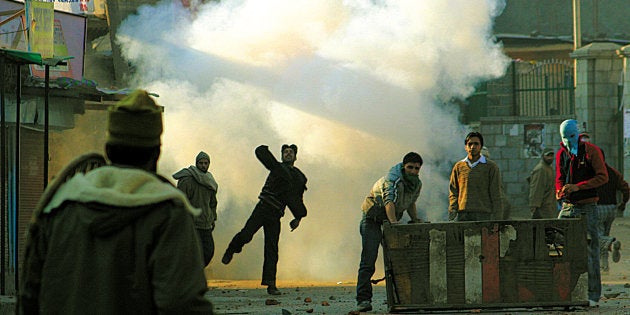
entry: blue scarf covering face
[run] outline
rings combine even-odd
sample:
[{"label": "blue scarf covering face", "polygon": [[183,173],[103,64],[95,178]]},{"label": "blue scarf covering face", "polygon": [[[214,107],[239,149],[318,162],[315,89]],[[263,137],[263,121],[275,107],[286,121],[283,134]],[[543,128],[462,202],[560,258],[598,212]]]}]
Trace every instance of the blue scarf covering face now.
[{"label": "blue scarf covering face", "polygon": [[578,149],[578,144],[579,132],[577,122],[576,120],[570,119],[571,120],[566,120],[561,123],[560,128],[560,132],[563,144],[565,145],[572,155],[577,155]]}]

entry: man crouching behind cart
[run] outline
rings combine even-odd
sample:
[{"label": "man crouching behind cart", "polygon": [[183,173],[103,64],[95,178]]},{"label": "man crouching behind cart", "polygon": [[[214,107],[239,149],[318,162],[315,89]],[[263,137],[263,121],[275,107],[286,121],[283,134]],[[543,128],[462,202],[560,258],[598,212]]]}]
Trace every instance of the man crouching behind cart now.
[{"label": "man crouching behind cart", "polygon": [[422,158],[418,153],[410,152],[404,156],[403,161],[392,167],[387,174],[376,182],[362,204],[363,215],[360,224],[360,232],[362,239],[362,249],[357,284],[357,310],[363,312],[372,310],[371,300],[372,296],[372,287],[370,279],[375,274],[375,264],[377,259],[379,246],[382,240],[382,223],[386,220],[393,224],[398,224],[406,210],[412,222],[421,222],[418,218],[415,204],[419,196],[422,185],[418,175],[423,162]]}]

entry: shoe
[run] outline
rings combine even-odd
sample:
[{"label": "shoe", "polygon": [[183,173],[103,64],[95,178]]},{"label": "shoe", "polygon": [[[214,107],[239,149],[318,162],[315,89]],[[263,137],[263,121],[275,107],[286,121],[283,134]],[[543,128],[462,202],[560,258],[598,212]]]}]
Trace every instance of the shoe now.
[{"label": "shoe", "polygon": [[271,295],[281,295],[281,292],[276,288],[278,287],[274,286],[271,285],[267,287],[267,293]]},{"label": "shoe", "polygon": [[620,261],[621,256],[620,251],[621,245],[620,241],[617,240],[613,242],[612,247],[612,261],[616,263]]},{"label": "shoe", "polygon": [[367,301],[362,301],[358,302],[357,307],[357,311],[362,312],[367,312],[372,310],[373,309],[371,303],[372,302],[365,300]]},{"label": "shoe", "polygon": [[223,256],[221,262],[226,265],[230,263],[233,257],[234,253],[232,251],[228,250],[227,249]]},{"label": "shoe", "polygon": [[599,303],[598,301],[590,300],[589,298],[589,307],[599,307]]}]

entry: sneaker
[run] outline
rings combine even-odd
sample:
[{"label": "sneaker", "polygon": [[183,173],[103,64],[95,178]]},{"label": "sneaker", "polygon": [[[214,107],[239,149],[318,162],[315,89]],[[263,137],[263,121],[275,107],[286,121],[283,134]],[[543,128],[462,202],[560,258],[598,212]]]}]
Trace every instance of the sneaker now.
[{"label": "sneaker", "polygon": [[227,265],[228,264],[230,263],[233,257],[234,253],[232,251],[228,250],[227,249],[223,256],[221,262],[222,260],[222,263]]},{"label": "sneaker", "polygon": [[274,286],[271,285],[267,287],[267,293],[271,295],[281,295],[281,292],[276,288],[278,287]]},{"label": "sneaker", "polygon": [[357,310],[360,312],[367,312],[372,310],[373,309],[371,303],[372,302],[365,300],[367,301],[364,301],[358,302],[357,306]]},{"label": "sneaker", "polygon": [[589,307],[599,307],[599,303],[598,301],[590,300],[589,298]]},{"label": "sneaker", "polygon": [[616,263],[620,261],[621,256],[620,251],[621,245],[620,241],[617,240],[613,242],[612,247],[612,261]]}]

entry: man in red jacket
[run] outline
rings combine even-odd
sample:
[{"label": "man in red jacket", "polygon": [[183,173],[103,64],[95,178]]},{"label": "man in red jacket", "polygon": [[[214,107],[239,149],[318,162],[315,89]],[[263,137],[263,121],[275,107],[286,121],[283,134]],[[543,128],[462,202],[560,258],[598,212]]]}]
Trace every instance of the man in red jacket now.
[{"label": "man in red jacket", "polygon": [[558,218],[565,218],[584,217],[586,221],[587,235],[589,239],[588,258],[588,297],[590,306],[597,306],[601,295],[601,280],[599,254],[599,235],[597,225],[598,220],[597,213],[597,203],[598,199],[597,188],[608,182],[608,174],[600,148],[589,142],[579,141],[579,133],[577,121],[571,119],[563,121],[559,128],[562,139],[561,147],[556,156],[556,178],[555,182],[556,198],[562,201],[562,208]]}]

